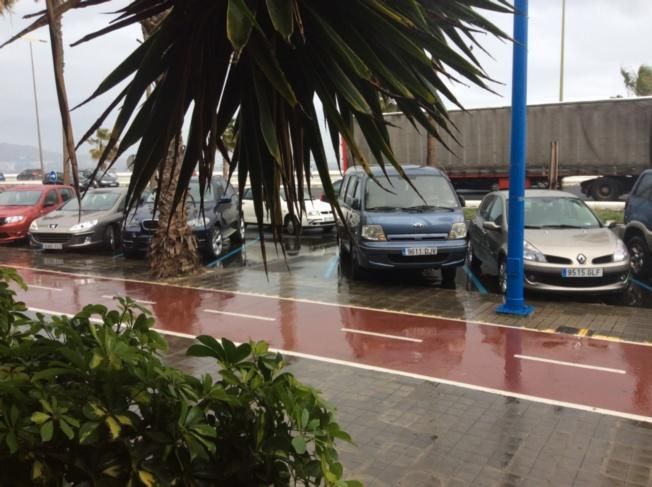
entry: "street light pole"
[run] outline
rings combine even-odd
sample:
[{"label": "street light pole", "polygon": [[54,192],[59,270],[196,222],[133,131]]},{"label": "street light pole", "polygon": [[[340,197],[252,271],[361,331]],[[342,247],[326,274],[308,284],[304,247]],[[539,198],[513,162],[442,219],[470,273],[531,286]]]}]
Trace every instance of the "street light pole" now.
[{"label": "street light pole", "polygon": [[[44,166],[42,146],[40,123],[39,109],[37,95],[34,60],[32,44],[32,40],[27,39],[29,44],[31,65],[32,78],[33,84],[33,93],[35,106],[37,131],[40,168],[44,173]],[[44,41],[37,41],[40,42],[46,42]]]},{"label": "street light pole", "polygon": [[497,308],[497,313],[527,316],[533,312],[533,308],[524,303],[524,211],[527,141],[527,80],[528,16],[528,0],[515,0],[513,60],[512,103],[511,151],[509,187],[508,252],[506,263],[507,287],[504,304]]},{"label": "street light pole", "polygon": [[564,88],[565,54],[565,35],[566,13],[566,0],[562,0],[562,9],[561,32],[561,44],[560,67],[559,96],[559,101],[563,103],[564,95]]}]

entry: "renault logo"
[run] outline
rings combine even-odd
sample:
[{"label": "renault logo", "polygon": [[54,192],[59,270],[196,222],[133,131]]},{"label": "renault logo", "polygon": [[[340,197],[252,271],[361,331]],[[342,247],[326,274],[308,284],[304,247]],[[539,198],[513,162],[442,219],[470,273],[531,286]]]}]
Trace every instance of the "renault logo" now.
[{"label": "renault logo", "polygon": [[577,258],[578,263],[583,264],[585,264],[587,260],[587,257],[583,254],[579,254],[578,253]]},{"label": "renault logo", "polygon": [[423,223],[414,223],[413,226],[413,228],[417,229],[421,229],[425,226],[424,225]]}]

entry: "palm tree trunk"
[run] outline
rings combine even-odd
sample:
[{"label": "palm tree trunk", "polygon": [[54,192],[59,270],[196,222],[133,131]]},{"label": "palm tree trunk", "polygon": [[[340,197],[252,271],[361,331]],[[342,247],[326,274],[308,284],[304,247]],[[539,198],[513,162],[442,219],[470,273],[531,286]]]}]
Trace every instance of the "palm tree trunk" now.
[{"label": "palm tree trunk", "polygon": [[[72,180],[70,158],[66,135],[62,130],[63,156],[63,174],[64,184],[71,184]],[[57,15],[56,21],[53,27],[54,33],[58,40],[61,46],[63,46],[63,40],[62,17]],[[61,72],[63,77],[65,65],[63,51],[62,52],[58,62],[58,66],[55,66],[55,70]],[[59,6],[65,0],[54,0],[55,8]]]},{"label": "palm tree trunk", "polygon": [[[182,138],[180,133],[168,148],[167,160],[159,174],[158,188],[159,192],[158,212],[159,212],[159,227],[152,239],[149,250],[149,259],[150,269],[157,278],[167,278],[190,274],[198,271],[200,264],[197,252],[197,245],[193,234],[187,224],[186,195],[174,211],[172,211],[174,195],[178,185],[181,168],[182,146]],[[164,14],[141,21],[143,33],[146,39],[153,32],[165,15]]]}]

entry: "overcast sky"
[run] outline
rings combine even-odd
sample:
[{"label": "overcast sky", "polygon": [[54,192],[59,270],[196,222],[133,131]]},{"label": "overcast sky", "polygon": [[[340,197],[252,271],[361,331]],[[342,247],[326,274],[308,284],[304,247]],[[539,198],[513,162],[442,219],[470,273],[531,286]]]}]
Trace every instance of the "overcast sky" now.
[{"label": "overcast sky", "polygon": [[[634,68],[644,63],[652,65],[652,21],[652,2],[648,0],[567,0],[566,100],[602,99],[625,94],[619,67]],[[0,50],[0,142],[36,145],[36,133],[28,45],[25,40]],[[561,0],[530,0],[529,103],[554,102],[558,99],[559,83],[560,29]],[[135,48],[141,31],[134,27],[65,51],[66,74],[71,106],[83,100],[118,62]],[[511,45],[486,38],[484,44],[495,59],[483,57],[483,64],[489,75],[501,83],[494,86],[500,97],[473,87],[456,86],[455,91],[464,105],[468,108],[509,104],[511,69]],[[52,72],[50,44],[36,43],[34,47],[38,92],[44,148],[60,152],[61,131]],[[99,8],[90,8],[67,14],[63,21],[66,46],[85,34],[105,26],[111,17],[102,13],[108,10],[106,5]],[[14,14],[0,19],[0,39],[5,40],[27,24],[21,17],[44,3],[20,0]],[[108,96],[73,113],[75,134],[78,138],[94,120],[109,101]],[[494,15],[493,20],[511,35],[512,17]],[[47,31],[41,29],[33,37],[48,39]],[[113,9],[128,2],[116,0],[110,5]]]}]

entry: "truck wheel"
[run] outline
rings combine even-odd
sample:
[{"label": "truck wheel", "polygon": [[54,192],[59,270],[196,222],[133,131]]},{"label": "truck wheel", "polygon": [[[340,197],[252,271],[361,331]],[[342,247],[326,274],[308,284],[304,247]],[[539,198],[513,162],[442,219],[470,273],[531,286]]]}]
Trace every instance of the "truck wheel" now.
[{"label": "truck wheel", "polygon": [[592,184],[591,193],[592,198],[596,201],[616,201],[622,193],[621,185],[618,181],[612,178],[600,178]]},{"label": "truck wheel", "polygon": [[637,235],[635,235],[627,239],[626,243],[630,253],[630,258],[631,270],[636,276],[643,277],[650,275],[652,264],[652,257],[644,239]]}]

